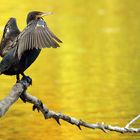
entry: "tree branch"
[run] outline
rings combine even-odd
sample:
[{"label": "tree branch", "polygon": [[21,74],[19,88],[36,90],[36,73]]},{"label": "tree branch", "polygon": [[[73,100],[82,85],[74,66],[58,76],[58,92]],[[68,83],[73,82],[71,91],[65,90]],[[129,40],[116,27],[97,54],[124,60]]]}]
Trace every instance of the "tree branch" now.
[{"label": "tree branch", "polygon": [[103,131],[103,132],[112,131],[118,132],[121,133],[140,133],[140,128],[130,128],[130,125],[136,121],[136,120],[140,118],[140,115],[139,115],[127,124],[125,127],[113,126],[102,123],[98,123],[92,124],[86,122],[82,120],[79,120],[75,118],[71,117],[61,113],[57,113],[48,109],[39,99],[34,96],[33,96],[28,93],[26,93],[26,90],[31,83],[32,83],[30,78],[28,77],[24,77],[20,82],[15,84],[9,94],[1,101],[0,102],[0,117],[2,117],[8,110],[11,105],[17,101],[19,97],[25,102],[29,102],[29,103],[33,104],[33,112],[36,108],[39,111],[41,111],[45,119],[47,119],[51,118],[55,119],[58,124],[60,125],[60,120],[63,120],[73,125],[76,125],[81,131],[81,126],[92,129],[99,129]]},{"label": "tree branch", "polygon": [[1,117],[8,111],[9,107],[13,105],[18,99],[20,96],[27,88],[31,83],[31,79],[28,77],[24,78],[20,81],[21,82],[15,84],[9,93],[4,99],[0,101],[0,117]]},{"label": "tree branch", "polygon": [[137,120],[140,118],[140,115],[137,116],[126,125],[125,127],[127,130],[130,126],[131,125]]}]

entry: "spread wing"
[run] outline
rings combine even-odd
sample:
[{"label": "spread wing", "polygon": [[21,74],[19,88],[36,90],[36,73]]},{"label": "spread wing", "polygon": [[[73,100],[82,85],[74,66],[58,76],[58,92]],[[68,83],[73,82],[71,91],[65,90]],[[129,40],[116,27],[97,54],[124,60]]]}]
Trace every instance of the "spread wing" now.
[{"label": "spread wing", "polygon": [[8,53],[7,52],[11,49],[11,45],[13,44],[14,39],[18,36],[20,32],[17,26],[16,19],[14,18],[10,18],[7,22],[4,28],[3,34],[0,44],[0,56],[3,56],[1,57],[6,56],[4,55]]},{"label": "spread wing", "polygon": [[21,32],[17,38],[17,40],[16,40],[14,45],[17,45],[18,47],[17,54],[19,59],[20,59],[22,55],[25,51],[30,50],[35,48],[37,49],[41,49],[47,47],[49,48],[50,47],[56,48],[60,46],[59,45],[57,42],[62,43],[62,41],[53,34],[47,26],[45,22],[43,21],[45,20],[40,19],[39,20],[33,21],[30,22],[25,29]]}]

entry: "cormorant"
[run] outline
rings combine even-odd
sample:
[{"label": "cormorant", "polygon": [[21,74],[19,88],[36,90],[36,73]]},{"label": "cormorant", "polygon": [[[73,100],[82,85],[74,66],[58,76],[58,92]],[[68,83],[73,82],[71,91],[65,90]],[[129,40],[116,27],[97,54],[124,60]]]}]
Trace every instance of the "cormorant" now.
[{"label": "cormorant", "polygon": [[24,78],[24,71],[35,61],[39,54],[42,48],[47,48],[51,47],[55,48],[60,47],[58,43],[56,42],[62,43],[62,42],[48,27],[42,17],[50,14],[49,12],[47,13],[37,11],[33,11],[27,14],[27,25],[25,29],[21,32],[19,30],[16,24],[16,20],[12,17],[10,22],[12,26],[8,26],[12,28],[7,28],[8,24],[5,27],[4,33],[2,39],[0,47],[0,53],[3,58],[0,64],[0,74],[11,75],[16,75],[17,81],[21,80],[20,79],[19,75],[21,74]]}]

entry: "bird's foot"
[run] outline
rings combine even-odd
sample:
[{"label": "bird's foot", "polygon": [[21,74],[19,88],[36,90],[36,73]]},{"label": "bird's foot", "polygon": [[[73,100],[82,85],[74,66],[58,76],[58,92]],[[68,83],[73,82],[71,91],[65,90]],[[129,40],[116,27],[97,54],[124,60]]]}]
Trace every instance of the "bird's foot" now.
[{"label": "bird's foot", "polygon": [[32,79],[28,76],[24,76],[23,75],[22,80],[26,80],[31,86],[32,84]]},{"label": "bird's foot", "polygon": [[34,104],[32,109],[34,112],[37,108],[38,113],[42,107],[43,110],[43,105],[42,101],[38,100],[38,103]]}]

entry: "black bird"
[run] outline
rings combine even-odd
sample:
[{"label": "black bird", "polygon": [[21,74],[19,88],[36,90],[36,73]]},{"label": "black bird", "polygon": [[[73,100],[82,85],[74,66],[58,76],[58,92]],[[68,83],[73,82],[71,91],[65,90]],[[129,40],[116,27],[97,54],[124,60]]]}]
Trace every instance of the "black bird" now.
[{"label": "black bird", "polygon": [[[21,74],[23,77],[25,76],[24,71],[35,61],[39,54],[42,48],[48,48],[52,47],[55,48],[60,47],[58,43],[56,42],[62,43],[62,41],[47,27],[46,23],[43,19],[42,17],[50,14],[49,12],[47,13],[36,11],[31,11],[27,16],[27,26],[20,34],[20,32],[16,24],[16,20],[14,18],[14,24],[11,24],[11,29],[7,30],[6,25],[4,32],[2,41],[0,47],[2,51],[1,56],[4,56],[0,64],[0,74],[11,75],[16,75],[17,81],[21,80],[20,79],[19,75]],[[7,36],[8,36],[8,32],[10,33],[9,37],[14,39],[10,39],[12,40],[7,39],[6,43],[3,43]],[[14,27],[16,31],[15,33],[11,31],[14,31]],[[4,49],[7,50],[5,54],[4,52]]]}]

